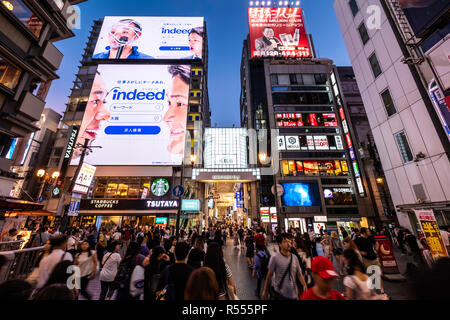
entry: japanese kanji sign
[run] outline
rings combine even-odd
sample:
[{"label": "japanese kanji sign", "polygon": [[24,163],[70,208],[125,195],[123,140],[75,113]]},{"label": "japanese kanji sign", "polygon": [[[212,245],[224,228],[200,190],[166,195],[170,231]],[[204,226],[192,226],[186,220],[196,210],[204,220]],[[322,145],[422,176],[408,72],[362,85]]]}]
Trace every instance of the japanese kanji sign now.
[{"label": "japanese kanji sign", "polygon": [[443,242],[441,236],[434,214],[432,210],[415,210],[415,212],[429,247],[429,249],[434,261],[436,261],[440,258],[449,256]]},{"label": "japanese kanji sign", "polygon": [[285,57],[289,58],[310,57],[311,55],[308,39],[306,35],[302,12],[301,8],[249,8],[249,24],[251,48],[251,57]]}]

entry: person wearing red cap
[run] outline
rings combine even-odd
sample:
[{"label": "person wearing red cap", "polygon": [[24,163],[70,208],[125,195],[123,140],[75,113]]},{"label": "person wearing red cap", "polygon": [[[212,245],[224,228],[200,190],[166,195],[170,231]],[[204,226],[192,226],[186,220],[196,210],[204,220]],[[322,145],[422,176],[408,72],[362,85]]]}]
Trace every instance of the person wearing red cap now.
[{"label": "person wearing red cap", "polygon": [[311,267],[312,274],[315,281],[315,285],[311,288],[304,292],[300,300],[346,300],[344,296],[339,292],[332,289],[333,284],[338,277],[338,274],[334,271],[334,267],[331,261],[323,256],[318,256],[313,258],[312,262]]}]

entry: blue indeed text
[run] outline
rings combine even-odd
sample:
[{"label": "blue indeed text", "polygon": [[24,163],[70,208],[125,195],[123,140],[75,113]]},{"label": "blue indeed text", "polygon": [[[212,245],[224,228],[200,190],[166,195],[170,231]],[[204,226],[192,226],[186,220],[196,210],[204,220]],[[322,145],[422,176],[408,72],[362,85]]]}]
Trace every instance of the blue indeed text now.
[{"label": "blue indeed text", "polygon": [[159,92],[138,92],[136,88],[134,91],[127,92],[125,91],[119,91],[119,89],[114,89],[113,91],[113,95],[112,99],[115,100],[164,100],[166,92],[165,89],[163,91]]}]

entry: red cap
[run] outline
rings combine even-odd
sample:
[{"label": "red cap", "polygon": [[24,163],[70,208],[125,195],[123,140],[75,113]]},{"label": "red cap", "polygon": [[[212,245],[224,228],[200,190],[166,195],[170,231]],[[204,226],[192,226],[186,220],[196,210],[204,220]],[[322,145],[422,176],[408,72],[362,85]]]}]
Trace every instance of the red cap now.
[{"label": "red cap", "polygon": [[328,259],[327,258],[320,256],[319,256],[312,258],[311,271],[318,273],[319,276],[324,279],[328,279],[334,277],[338,277],[338,275],[335,271],[332,262]]}]

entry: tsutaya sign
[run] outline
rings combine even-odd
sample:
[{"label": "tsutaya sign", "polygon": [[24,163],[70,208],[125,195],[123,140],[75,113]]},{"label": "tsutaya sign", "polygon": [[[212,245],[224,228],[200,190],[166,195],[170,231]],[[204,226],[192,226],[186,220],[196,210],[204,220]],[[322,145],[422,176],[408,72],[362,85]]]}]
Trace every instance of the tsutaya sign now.
[{"label": "tsutaya sign", "polygon": [[153,210],[151,209],[166,210],[177,209],[179,205],[179,200],[173,200],[135,199],[86,199],[81,201],[80,210]]}]

